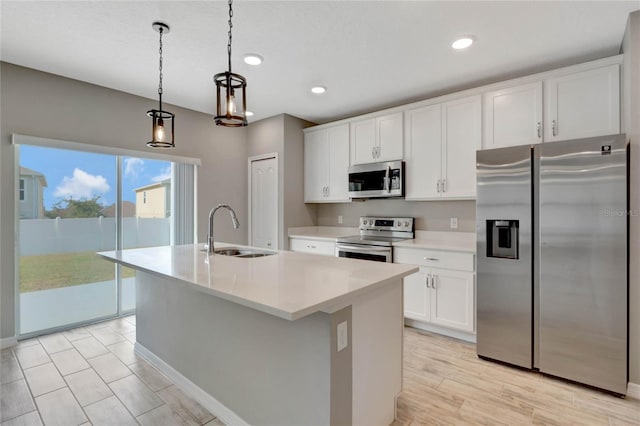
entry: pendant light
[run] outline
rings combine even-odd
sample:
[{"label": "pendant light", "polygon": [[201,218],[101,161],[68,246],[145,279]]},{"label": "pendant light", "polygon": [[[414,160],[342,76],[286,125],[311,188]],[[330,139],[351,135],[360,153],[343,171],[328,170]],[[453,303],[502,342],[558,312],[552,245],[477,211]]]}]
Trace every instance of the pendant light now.
[{"label": "pendant light", "polygon": [[[163,34],[168,34],[170,30],[169,26],[161,22],[154,22],[151,27],[160,34],[159,39],[159,84],[158,89],[159,101],[159,105],[158,109],[152,109],[147,112],[147,115],[152,118],[152,140],[146,145],[153,148],[175,148],[174,137],[174,128],[175,114],[164,110],[162,106],[163,82],[163,47],[162,40]],[[166,129],[169,124],[170,129]]]},{"label": "pendant light", "polygon": [[229,26],[227,51],[228,55],[228,71],[214,75],[214,81],[216,85],[217,101],[217,114],[215,118],[216,125],[231,127],[236,127],[247,126],[246,111],[246,80],[243,76],[233,73],[231,65],[232,26],[232,19],[233,13],[232,4],[233,0],[229,0],[229,18],[228,22]]}]

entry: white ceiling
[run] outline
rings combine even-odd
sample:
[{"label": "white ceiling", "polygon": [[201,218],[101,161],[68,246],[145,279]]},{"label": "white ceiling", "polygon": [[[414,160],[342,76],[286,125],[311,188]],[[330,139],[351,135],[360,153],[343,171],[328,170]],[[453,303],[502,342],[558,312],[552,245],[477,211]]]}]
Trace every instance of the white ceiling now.
[{"label": "white ceiling", "polygon": [[[640,9],[640,1],[488,1],[238,1],[234,2],[233,69],[248,78],[248,109],[255,112],[254,120],[285,113],[321,123],[499,80],[618,54],[629,12]],[[213,74],[226,70],[227,1],[1,1],[1,60],[154,99],[158,82],[158,34],[150,28],[156,19],[170,24],[171,32],[164,37],[164,100],[170,103],[213,115],[215,103]],[[467,51],[452,51],[450,43],[462,34],[473,34],[478,41]],[[266,60],[258,68],[245,65],[241,57],[248,52],[260,53]],[[308,89],[318,83],[329,88],[325,96],[312,95]]]}]

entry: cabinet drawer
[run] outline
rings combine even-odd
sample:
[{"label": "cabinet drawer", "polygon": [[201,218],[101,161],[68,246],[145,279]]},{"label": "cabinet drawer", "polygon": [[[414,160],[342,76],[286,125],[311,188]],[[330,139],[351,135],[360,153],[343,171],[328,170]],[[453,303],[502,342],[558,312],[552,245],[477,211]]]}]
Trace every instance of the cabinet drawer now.
[{"label": "cabinet drawer", "polygon": [[470,253],[417,249],[401,247],[396,247],[394,250],[394,263],[401,263],[456,270],[473,272],[475,268],[474,263],[474,254]]},{"label": "cabinet drawer", "polygon": [[290,250],[293,251],[309,253],[330,256],[335,256],[335,242],[314,240],[298,239],[290,239]]}]

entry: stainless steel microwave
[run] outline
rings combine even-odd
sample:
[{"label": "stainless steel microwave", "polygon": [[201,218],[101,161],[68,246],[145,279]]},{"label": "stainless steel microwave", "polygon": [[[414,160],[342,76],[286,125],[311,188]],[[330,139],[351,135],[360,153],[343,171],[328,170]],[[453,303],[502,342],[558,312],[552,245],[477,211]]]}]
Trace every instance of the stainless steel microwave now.
[{"label": "stainless steel microwave", "polygon": [[354,198],[379,198],[400,197],[404,197],[404,178],[405,174],[403,161],[394,161],[390,162],[384,162],[354,165],[349,168],[348,176],[349,182],[349,197]]}]

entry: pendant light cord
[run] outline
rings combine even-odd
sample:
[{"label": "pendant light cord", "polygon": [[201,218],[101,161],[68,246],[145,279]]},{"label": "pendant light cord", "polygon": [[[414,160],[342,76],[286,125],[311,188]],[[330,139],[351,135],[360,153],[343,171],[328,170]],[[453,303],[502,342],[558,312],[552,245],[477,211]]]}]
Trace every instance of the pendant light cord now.
[{"label": "pendant light cord", "polygon": [[232,29],[233,25],[232,23],[233,11],[232,6],[233,0],[229,0],[228,2],[229,8],[229,18],[228,23],[229,27],[228,36],[228,44],[227,48],[228,52],[228,68],[230,74],[231,72],[231,56],[232,48],[231,50],[232,42]]},{"label": "pendant light cord", "polygon": [[162,86],[163,80],[163,45],[162,43],[163,29],[161,26],[159,29],[160,38],[159,47],[159,85],[158,89],[159,101],[159,110],[162,111],[162,98],[163,90]]}]

